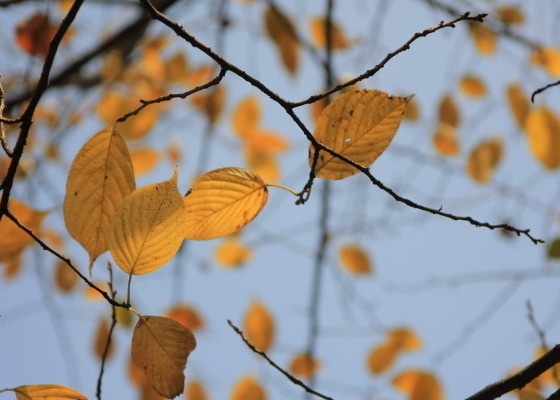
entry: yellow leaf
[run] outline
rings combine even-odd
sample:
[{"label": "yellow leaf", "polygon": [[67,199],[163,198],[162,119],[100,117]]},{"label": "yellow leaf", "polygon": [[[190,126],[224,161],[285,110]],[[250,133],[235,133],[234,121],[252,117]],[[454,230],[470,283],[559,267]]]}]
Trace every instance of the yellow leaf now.
[{"label": "yellow leaf", "polygon": [[501,140],[497,139],[492,139],[487,141],[484,141],[476,146],[470,153],[467,163],[467,171],[474,180],[480,183],[488,183],[491,179],[495,168],[502,158],[503,148]]},{"label": "yellow leaf", "polygon": [[544,105],[529,112],[526,122],[525,127],[528,137],[530,150],[535,158],[545,167],[549,169],[556,169],[560,164],[560,121],[553,111]]},{"label": "yellow leaf", "polygon": [[241,138],[246,138],[251,132],[257,128],[260,123],[261,115],[261,111],[259,99],[256,95],[250,95],[245,98],[237,105],[232,118],[232,130]]},{"label": "yellow leaf", "polygon": [[314,376],[320,367],[320,363],[316,360],[312,359],[308,353],[300,353],[295,356],[291,361],[289,369],[292,374],[303,378],[308,379]]},{"label": "yellow leaf", "polygon": [[194,87],[208,82],[214,77],[215,73],[215,67],[212,65],[203,65],[193,70],[187,75],[184,78],[185,84],[190,87]]},{"label": "yellow leaf", "polygon": [[560,77],[560,49],[553,47],[547,47],[535,50],[531,56],[530,61],[534,64],[540,66],[546,70],[551,76],[556,78]]},{"label": "yellow leaf", "polygon": [[167,263],[177,252],[183,240],[183,236],[186,223],[186,216],[183,199],[177,188],[177,171],[175,170],[173,177],[166,181],[160,183],[148,185],[135,191],[123,201],[112,219],[107,238],[110,252],[118,266],[125,272],[129,274],[139,275],[155,271]]},{"label": "yellow leaf", "polygon": [[484,83],[478,77],[471,75],[465,75],[460,82],[460,88],[465,95],[470,97],[477,98],[482,97],[486,95],[486,87]]},{"label": "yellow leaf", "polygon": [[248,341],[252,344],[259,350],[265,352],[269,350],[273,342],[275,334],[275,326],[273,318],[268,310],[259,301],[253,300],[244,318],[244,330]]},{"label": "yellow leaf", "polygon": [[138,321],[133,333],[131,353],[133,361],[145,374],[155,391],[167,399],[171,399],[181,394],[184,388],[184,371],[188,356],[196,348],[196,341],[194,335],[182,325],[171,319],[154,316],[141,316]]},{"label": "yellow leaf", "polygon": [[133,320],[133,316],[131,311],[121,307],[115,307],[116,317],[117,323],[128,329],[132,327]]},{"label": "yellow leaf", "polygon": [[511,25],[516,25],[520,24],[524,22],[525,18],[524,14],[515,6],[505,5],[497,9],[498,18],[504,23]]},{"label": "yellow leaf", "polygon": [[147,148],[140,148],[142,149],[133,150],[130,155],[135,175],[145,174],[154,168],[157,164],[159,160],[159,153],[153,149]]},{"label": "yellow leaf", "polygon": [[131,160],[126,145],[118,132],[110,128],[105,128],[92,137],[79,151],[72,164],[66,185],[66,193],[64,201],[64,215],[66,226],[69,232],[86,250],[89,254],[90,260],[90,270],[97,257],[108,249],[106,234],[116,210],[122,202],[135,188],[135,183]]},{"label": "yellow leaf", "polygon": [[418,103],[414,98],[411,98],[408,103],[403,118],[406,120],[411,121],[415,121],[419,119],[420,117],[420,112],[419,108]]},{"label": "yellow leaf", "polygon": [[8,390],[15,392],[17,400],[87,400],[87,397],[75,390],[65,386],[53,384],[39,384],[35,385],[24,385]]},{"label": "yellow leaf", "polygon": [[225,89],[221,86],[216,86],[203,93],[200,92],[190,98],[191,103],[201,111],[213,125],[220,119],[225,103]]},{"label": "yellow leaf", "polygon": [[[94,352],[98,359],[101,360],[103,356],[109,335],[109,324],[105,318],[101,318],[98,323],[97,332],[96,330],[94,345]],[[110,360],[114,352],[114,348],[115,336],[113,335],[110,342],[106,357],[106,360]]]},{"label": "yellow leaf", "polygon": [[[317,47],[321,48],[325,48],[327,44],[327,31],[325,18],[313,18],[310,23],[310,30],[313,44]],[[331,48],[335,50],[343,50],[350,46],[350,42],[341,27],[332,21],[331,26]]]},{"label": "yellow leaf", "polygon": [[202,175],[195,181],[190,193],[184,199],[188,217],[186,225],[185,238],[195,240],[207,240],[227,235],[237,231],[254,219],[266,204],[268,197],[268,192],[265,182],[257,175],[245,169],[234,167],[227,167],[210,171]]},{"label": "yellow leaf", "polygon": [[246,146],[244,150],[244,154],[248,167],[262,178],[268,182],[276,182],[280,180],[280,167],[274,155],[269,153],[256,150],[251,147]]},{"label": "yellow leaf", "polygon": [[458,154],[460,150],[460,148],[457,136],[457,132],[455,127],[446,123],[440,123],[440,125],[434,134],[433,139],[433,144],[438,153],[445,156],[454,156]]},{"label": "yellow leaf", "polygon": [[198,312],[192,307],[188,305],[184,304],[178,304],[171,309],[165,313],[165,316],[172,319],[181,324],[187,328],[193,331],[199,330],[204,327],[204,322],[202,318]]},{"label": "yellow leaf", "polygon": [[207,400],[208,398],[206,391],[200,382],[196,380],[192,380],[194,381],[190,381],[187,385],[186,392],[186,399],[189,400]]},{"label": "yellow leaf", "polygon": [[458,126],[460,122],[460,113],[458,108],[452,96],[447,93],[442,99],[439,105],[439,121],[450,125],[454,127]]},{"label": "yellow leaf", "polygon": [[393,346],[402,351],[412,351],[420,349],[422,345],[421,340],[415,332],[409,329],[405,328],[395,328],[389,332],[387,343]]},{"label": "yellow leaf", "polygon": [[[371,164],[385,151],[396,133],[410,98],[397,97],[377,90],[361,90],[341,95],[337,98],[323,110],[315,129],[314,136],[318,141],[331,149],[361,165],[367,167]],[[356,168],[331,155],[323,150],[319,155],[318,163],[315,170],[318,177],[334,180],[345,178],[359,172]],[[312,145],[310,145],[309,165],[312,165],[315,151]]]},{"label": "yellow leaf", "polygon": [[[0,223],[0,262],[10,261],[28,246],[34,242],[33,238],[21,229],[11,220],[4,216]],[[47,213],[38,211],[15,199],[10,199],[8,203],[8,209],[18,220],[22,224],[37,234],[43,220]]]},{"label": "yellow leaf", "polygon": [[266,394],[262,386],[251,376],[247,376],[238,380],[233,388],[230,396],[230,400],[266,400]]},{"label": "yellow leaf", "polygon": [[230,268],[236,268],[248,262],[252,257],[252,253],[250,249],[244,245],[236,238],[228,237],[218,245],[215,251],[215,258],[217,263],[222,266]]},{"label": "yellow leaf", "polygon": [[345,271],[353,275],[367,275],[372,273],[372,264],[369,256],[365,250],[359,246],[354,244],[349,244],[342,247],[339,252],[339,260],[342,267]]},{"label": "yellow leaf", "polygon": [[268,35],[274,42],[279,52],[283,63],[290,74],[295,74],[297,70],[299,62],[299,50],[300,46],[294,26],[288,17],[284,15],[281,11],[272,4],[269,4],[264,16],[266,29]]},{"label": "yellow leaf", "polygon": [[189,73],[189,67],[187,58],[183,52],[176,52],[165,64],[165,77],[166,81],[171,82],[178,82],[184,79]]},{"label": "yellow leaf", "polygon": [[281,135],[275,132],[257,129],[250,132],[246,137],[246,144],[256,151],[266,153],[273,153],[282,152],[287,150],[289,146],[288,141]]},{"label": "yellow leaf", "polygon": [[491,55],[495,53],[496,47],[496,32],[484,23],[476,22],[470,22],[469,25],[469,32],[474,42],[476,48],[481,55]]},{"label": "yellow leaf", "polygon": [[384,343],[373,349],[370,352],[367,359],[367,365],[369,372],[375,375],[381,374],[388,370],[394,363],[399,352],[399,348],[390,343]]},{"label": "yellow leaf", "polygon": [[77,274],[63,261],[59,260],[56,265],[55,270],[55,283],[57,287],[60,291],[64,293],[68,293],[73,290],[78,282],[79,278]]},{"label": "yellow leaf", "polygon": [[392,382],[395,387],[406,395],[408,395],[410,400],[443,400],[443,392],[440,384],[437,378],[431,373],[419,370],[407,370],[394,378]]},{"label": "yellow leaf", "polygon": [[514,116],[516,122],[520,128],[524,128],[526,119],[530,109],[530,104],[529,100],[518,83],[514,83],[508,86],[507,91],[508,102],[511,110]]}]

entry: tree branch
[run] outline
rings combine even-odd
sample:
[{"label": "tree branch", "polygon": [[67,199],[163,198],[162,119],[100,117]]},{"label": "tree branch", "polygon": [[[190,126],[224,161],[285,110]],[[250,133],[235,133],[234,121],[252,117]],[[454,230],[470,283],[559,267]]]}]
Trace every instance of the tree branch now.
[{"label": "tree branch", "polygon": [[538,89],[532,93],[531,98],[531,102],[534,103],[534,99],[536,95],[545,91],[552,87],[559,85],[560,85],[560,79],[559,81],[552,83]]}]

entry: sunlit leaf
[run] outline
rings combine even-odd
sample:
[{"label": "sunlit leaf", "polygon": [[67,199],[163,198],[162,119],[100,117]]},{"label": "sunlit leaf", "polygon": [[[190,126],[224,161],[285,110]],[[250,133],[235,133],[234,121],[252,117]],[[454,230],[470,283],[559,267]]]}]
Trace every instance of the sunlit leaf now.
[{"label": "sunlit leaf", "polygon": [[[101,360],[105,351],[106,346],[109,335],[109,324],[105,318],[99,319],[94,341],[94,352],[98,359]],[[114,352],[114,348],[115,336],[113,335],[110,342],[106,357],[106,360],[110,360]]]},{"label": "sunlit leaf", "polygon": [[141,316],[138,321],[133,333],[131,355],[134,362],[145,374],[155,391],[166,398],[171,399],[181,394],[184,388],[184,371],[188,356],[196,348],[196,340],[191,331],[172,319],[154,316]]},{"label": "sunlit leaf", "polygon": [[399,352],[399,348],[389,343],[383,343],[370,351],[367,358],[367,367],[369,372],[375,375],[381,374],[391,368],[394,363]]},{"label": "sunlit leaf", "polygon": [[406,351],[414,351],[420,349],[422,345],[421,339],[419,337],[415,332],[407,328],[395,328],[389,332],[388,336],[387,343],[401,350]]},{"label": "sunlit leaf", "polygon": [[24,385],[8,390],[15,392],[17,400],[87,400],[87,397],[75,390],[65,386],[54,384],[40,384],[36,385]]},{"label": "sunlit leaf", "polygon": [[254,377],[250,376],[246,376],[238,380],[232,390],[230,396],[230,400],[266,400],[266,394],[263,387],[256,381]]},{"label": "sunlit leaf", "polygon": [[474,98],[479,98],[485,96],[487,91],[485,85],[480,78],[473,75],[465,75],[460,82],[460,88],[463,93],[467,96]]},{"label": "sunlit leaf", "polygon": [[79,280],[78,276],[64,261],[60,260],[56,263],[55,272],[55,282],[56,286],[60,291],[64,293],[68,293],[74,289]]},{"label": "sunlit leaf", "polygon": [[480,183],[486,183],[490,181],[493,175],[495,169],[502,157],[503,153],[503,148],[502,141],[498,139],[492,139],[490,140],[484,141],[477,145],[471,152],[467,161],[467,171],[474,180]]},{"label": "sunlit leaf", "polygon": [[454,127],[457,127],[460,123],[460,113],[455,101],[451,95],[447,94],[441,99],[439,106],[439,120],[441,123],[445,123]]},{"label": "sunlit leaf", "polygon": [[169,58],[165,64],[165,75],[166,81],[171,82],[178,82],[184,79],[189,73],[189,64],[184,52],[177,52],[170,58]]},{"label": "sunlit leaf", "polygon": [[556,259],[560,258],[560,237],[554,239],[548,246],[547,256],[550,258]]},{"label": "sunlit leaf", "polygon": [[395,387],[406,395],[408,395],[410,400],[443,400],[443,392],[440,384],[437,378],[432,373],[419,370],[407,370],[394,378],[392,382]]},{"label": "sunlit leaf", "polygon": [[526,20],[524,14],[520,11],[518,7],[510,5],[504,5],[496,10],[498,17],[503,23],[511,25],[517,25],[522,23]]},{"label": "sunlit leaf", "polygon": [[308,353],[300,353],[295,356],[290,363],[289,371],[294,375],[307,379],[308,379],[315,375],[320,367],[320,363],[316,360],[312,359]]},{"label": "sunlit leaf", "polygon": [[45,58],[49,50],[50,42],[53,38],[58,26],[50,24],[48,16],[42,13],[36,13],[27,19],[19,23],[16,28],[16,43],[26,52],[32,55],[38,55]]},{"label": "sunlit leaf", "polygon": [[108,249],[106,235],[115,212],[124,199],[135,189],[135,182],[130,157],[127,147],[119,133],[111,128],[105,128],[92,137],[79,151],[72,164],[66,185],[66,193],[64,201],[64,215],[66,226],[69,232],[86,250],[89,254],[90,260],[90,269],[97,257]]},{"label": "sunlit leaf", "polygon": [[275,153],[282,152],[287,150],[289,146],[288,142],[285,137],[278,133],[261,129],[257,129],[252,131],[246,138],[246,144],[254,150],[259,152],[270,153]]},{"label": "sunlit leaf", "polygon": [[232,130],[241,138],[245,138],[260,125],[261,111],[259,99],[256,95],[250,95],[239,102],[233,114],[232,121]]},{"label": "sunlit leaf", "polygon": [[274,155],[270,153],[256,150],[249,146],[246,146],[244,150],[244,154],[246,162],[251,171],[253,171],[257,174],[264,180],[268,182],[278,182],[280,179],[281,172],[279,164]]},{"label": "sunlit leaf", "polygon": [[440,124],[433,137],[433,144],[436,150],[440,155],[447,156],[454,156],[458,154],[460,150],[460,146],[458,140],[456,128],[446,123],[440,123]]},{"label": "sunlit leaf", "polygon": [[129,274],[139,275],[155,271],[160,268],[173,258],[181,245],[186,224],[186,214],[183,199],[177,188],[177,170],[169,180],[160,183],[148,185],[135,191],[123,201],[112,219],[107,238],[109,248],[114,260],[123,271]]},{"label": "sunlit leaf", "polygon": [[529,147],[534,157],[545,167],[549,169],[556,169],[560,164],[560,121],[554,112],[546,106],[541,107],[531,110],[528,115],[526,120],[525,129],[528,135]]},{"label": "sunlit leaf", "polygon": [[203,385],[197,380],[192,380],[187,384],[186,391],[186,400],[206,400],[209,398]]},{"label": "sunlit leaf", "polygon": [[135,175],[139,175],[144,174],[152,170],[157,164],[160,156],[158,152],[152,149],[148,148],[142,148],[131,151],[130,155]]},{"label": "sunlit leaf", "polygon": [[496,43],[497,37],[496,32],[485,23],[475,22],[469,22],[469,32],[474,42],[476,48],[480,54],[488,56],[494,54],[496,50]]},{"label": "sunlit leaf", "polygon": [[225,90],[221,84],[220,86],[216,86],[204,92],[200,92],[190,98],[191,103],[205,115],[212,124],[218,122],[221,117],[224,108],[226,97]]},{"label": "sunlit leaf", "polygon": [[195,240],[207,240],[223,236],[237,231],[254,219],[266,204],[268,197],[268,192],[265,182],[257,175],[245,169],[234,167],[226,167],[207,172],[198,178],[194,183],[189,194],[184,199],[188,217],[185,233],[185,238]]},{"label": "sunlit leaf", "polygon": [[[327,44],[327,24],[325,18],[313,18],[310,22],[310,29],[312,41],[315,46],[321,48],[325,48]],[[350,46],[350,40],[346,36],[344,32],[340,26],[334,22],[331,22],[331,48],[335,50],[343,50]]]},{"label": "sunlit leaf", "polygon": [[[363,90],[341,95],[325,108],[320,117],[313,135],[321,143],[342,155],[365,167],[370,165],[385,151],[396,133],[406,108],[409,98],[396,97],[377,90]],[[334,180],[345,178],[359,172],[356,168],[322,150],[315,170],[318,177]],[[310,145],[309,165],[312,165],[315,151],[312,145]]]},{"label": "sunlit leaf", "polygon": [[[34,242],[33,238],[21,229],[5,215],[0,222],[0,262],[8,261],[23,251],[26,247]],[[37,234],[41,226],[43,220],[47,213],[36,210],[13,198],[8,201],[8,208],[12,215],[16,217],[19,222]]]},{"label": "sunlit leaf", "polygon": [[535,50],[532,54],[530,61],[534,64],[540,66],[546,70],[551,76],[556,78],[560,77],[560,49],[555,47],[546,47]]},{"label": "sunlit leaf", "polygon": [[519,84],[515,83],[508,86],[507,91],[508,102],[514,117],[517,124],[520,128],[524,128],[527,116],[529,114],[530,106],[530,102],[528,98],[523,91]]},{"label": "sunlit leaf", "polygon": [[197,311],[191,306],[184,304],[177,304],[165,313],[165,316],[172,319],[181,324],[192,331],[195,331],[203,328],[205,324],[203,320],[198,311]]},{"label": "sunlit leaf", "polygon": [[229,268],[236,268],[248,262],[252,257],[251,249],[244,245],[239,239],[232,237],[228,237],[217,246],[214,254],[216,262],[220,265]]},{"label": "sunlit leaf", "polygon": [[275,324],[272,316],[270,313],[260,301],[253,300],[245,316],[244,323],[244,331],[248,341],[258,349],[265,352],[269,350],[273,343],[275,335]]},{"label": "sunlit leaf", "polygon": [[288,17],[281,12],[277,7],[270,3],[265,12],[264,17],[267,35],[273,40],[280,55],[283,63],[286,68],[291,74],[295,74],[297,70],[299,62],[299,54],[300,46],[294,26]]},{"label": "sunlit leaf", "polygon": [[367,252],[360,246],[356,244],[347,244],[340,248],[339,253],[339,260],[342,267],[345,271],[353,275],[368,275],[372,273],[372,262]]}]

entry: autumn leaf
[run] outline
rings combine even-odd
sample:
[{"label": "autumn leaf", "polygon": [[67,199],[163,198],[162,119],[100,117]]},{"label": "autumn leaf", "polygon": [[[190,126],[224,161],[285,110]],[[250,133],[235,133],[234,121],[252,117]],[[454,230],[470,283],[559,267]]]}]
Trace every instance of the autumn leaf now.
[{"label": "autumn leaf", "polygon": [[[341,95],[324,109],[317,124],[314,134],[316,140],[329,148],[363,166],[368,167],[385,151],[396,133],[410,98],[397,97],[377,90],[362,90]],[[359,172],[356,168],[322,150],[315,169],[317,177],[334,180],[342,179]],[[312,166],[315,150],[310,144],[309,166]]]},{"label": "autumn leaf", "polygon": [[188,305],[184,304],[177,304],[165,313],[165,317],[172,319],[181,324],[192,331],[198,330],[204,327],[205,324],[203,320],[198,311],[197,311],[192,307]]},{"label": "autumn leaf", "polygon": [[408,103],[405,112],[403,116],[404,119],[410,121],[417,121],[420,117],[420,109],[418,103],[415,99],[416,98],[411,98]]},{"label": "autumn leaf", "polygon": [[547,256],[552,259],[559,259],[560,257],[560,237],[559,237],[555,239],[548,245]]},{"label": "autumn leaf", "polygon": [[496,50],[496,32],[486,24],[478,22],[470,22],[468,26],[469,26],[469,32],[474,42],[476,48],[480,54],[486,56],[493,55]]},{"label": "autumn leaf", "polygon": [[485,96],[487,91],[485,85],[480,78],[473,75],[465,75],[460,81],[460,88],[463,93],[467,96],[473,98],[480,98]]},{"label": "autumn leaf", "polygon": [[79,280],[78,276],[63,260],[59,260],[56,264],[55,271],[55,282],[56,286],[60,291],[64,293],[68,293],[72,291],[75,287]]},{"label": "autumn leaf", "polygon": [[547,47],[543,48],[540,48],[534,51],[530,59],[531,63],[539,66],[545,69],[552,77],[556,78],[560,77],[560,49],[553,47]]},{"label": "autumn leaf", "polygon": [[237,231],[254,219],[266,204],[268,197],[268,192],[265,182],[257,175],[245,169],[234,167],[227,167],[210,171],[199,177],[194,183],[190,193],[184,199],[188,217],[185,232],[185,238],[193,240],[207,240],[223,236]]},{"label": "autumn leaf", "polygon": [[54,384],[39,384],[35,385],[24,385],[11,389],[6,390],[15,392],[17,400],[87,400],[87,397],[73,389],[65,386]]},{"label": "autumn leaf", "polygon": [[497,165],[501,160],[503,153],[503,146],[501,140],[497,139],[492,139],[490,140],[484,141],[477,145],[471,152],[468,158],[467,165],[467,171],[474,180],[480,183],[486,183],[490,181]]},{"label": "autumn leaf", "polygon": [[256,129],[246,136],[246,146],[247,146],[256,151],[265,153],[274,154],[286,151],[289,146],[288,141],[281,134],[274,132],[260,129]]},{"label": "autumn leaf", "polygon": [[66,185],[66,193],[63,206],[65,223],[70,235],[80,243],[89,254],[90,261],[89,266],[90,272],[94,262],[100,254],[108,250],[106,235],[113,217],[120,204],[135,188],[134,174],[130,157],[126,144],[118,132],[110,128],[105,128],[92,137],[79,151],[72,164]]},{"label": "autumn leaf", "polygon": [[179,82],[184,79],[184,77],[190,73],[188,60],[183,52],[177,52],[166,61],[165,66],[165,77],[166,81],[171,82]]},{"label": "autumn leaf", "polygon": [[250,376],[246,376],[238,380],[233,388],[230,396],[230,400],[266,400],[266,394],[262,386],[256,381],[254,377]]},{"label": "autumn leaf", "polygon": [[208,396],[204,387],[198,380],[192,380],[187,384],[186,391],[186,400],[207,400]]},{"label": "autumn leaf", "polygon": [[440,123],[444,123],[456,127],[460,124],[461,119],[459,110],[452,96],[447,93],[441,100],[439,106],[439,119]]},{"label": "autumn leaf", "polygon": [[554,112],[545,105],[530,111],[527,117],[525,125],[525,129],[528,135],[529,147],[534,157],[545,167],[552,170],[560,167],[560,121]]},{"label": "autumn leaf", "polygon": [[190,98],[191,103],[204,115],[205,115],[211,124],[217,123],[221,117],[225,105],[226,95],[225,90],[221,84],[220,86],[216,86],[203,93],[198,93]]},{"label": "autumn leaf", "polygon": [[49,51],[50,43],[54,36],[57,30],[57,26],[50,23],[48,16],[42,13],[36,13],[16,26],[16,42],[26,53],[33,55],[38,55],[43,58],[45,58]]},{"label": "autumn leaf", "polygon": [[177,188],[177,171],[175,170],[173,177],[166,181],[160,183],[148,185],[135,191],[123,201],[112,219],[107,238],[109,248],[114,260],[123,271],[129,274],[139,275],[155,271],[171,260],[181,245],[186,224],[186,216],[183,199]]},{"label": "autumn leaf", "polygon": [[266,10],[264,16],[266,31],[268,35],[275,44],[277,49],[280,54],[283,63],[290,74],[295,74],[297,70],[299,62],[299,54],[300,44],[297,38],[295,27],[288,17],[283,14],[278,8],[271,3]]},{"label": "autumn leaf", "polygon": [[339,252],[339,259],[341,266],[344,270],[352,275],[368,275],[372,273],[372,264],[369,256],[363,248],[355,244],[349,244],[342,247]]},{"label": "autumn leaf", "polygon": [[130,153],[130,155],[135,175],[139,175],[144,174],[152,170],[157,164],[159,160],[160,156],[158,152],[152,149],[148,148],[142,148],[134,150]]},{"label": "autumn leaf", "polygon": [[522,389],[517,391],[516,391],[519,400],[545,400],[545,397],[538,393],[530,390]]},{"label": "autumn leaf", "polygon": [[395,377],[392,382],[393,385],[404,394],[408,395],[410,400],[443,400],[443,392],[440,384],[437,378],[432,373],[420,370],[415,370],[411,369],[404,372]]},{"label": "autumn leaf", "polygon": [[253,171],[264,180],[268,182],[279,182],[281,173],[280,166],[275,156],[269,152],[258,151],[250,146],[245,146],[244,153],[243,153],[247,164],[251,171]]},{"label": "autumn leaf", "polygon": [[391,368],[395,361],[399,353],[399,349],[395,346],[391,344],[383,343],[370,351],[367,358],[367,367],[369,372],[375,375],[379,375]]},{"label": "autumn leaf", "polygon": [[249,342],[259,350],[265,352],[269,350],[274,340],[275,332],[275,324],[272,316],[261,302],[254,300],[251,304],[245,316],[244,323],[244,330]]},{"label": "autumn leaf", "polygon": [[314,376],[320,367],[320,363],[312,358],[308,353],[302,353],[294,355],[295,356],[290,363],[289,369],[292,374],[306,379],[309,379]]},{"label": "autumn leaf", "polygon": [[184,371],[189,354],[196,348],[196,340],[191,331],[172,319],[154,316],[141,316],[138,321],[133,333],[131,355],[136,366],[143,370],[155,391],[166,398],[171,399],[181,394],[184,389]]},{"label": "autumn leaf", "polygon": [[[327,24],[325,18],[313,18],[310,22],[310,29],[312,41],[315,46],[319,48],[325,48],[327,44]],[[340,26],[334,22],[331,22],[331,48],[334,50],[342,50],[348,48],[350,45],[350,40],[346,36],[344,32]]]},{"label": "autumn leaf", "polygon": [[507,89],[507,93],[508,103],[513,114],[515,120],[517,124],[520,128],[524,128],[526,119],[530,109],[530,102],[528,98],[523,91],[519,84],[514,83],[509,85]]},{"label": "autumn leaf", "polygon": [[440,155],[447,156],[454,156],[458,154],[460,150],[460,146],[458,141],[456,128],[449,124],[445,123],[441,123],[438,128],[434,134],[433,139],[433,144],[436,150]]},{"label": "autumn leaf", "polygon": [[[105,349],[107,345],[107,341],[109,336],[109,324],[105,318],[101,318],[98,322],[97,328],[94,341],[94,352],[98,359],[102,360]],[[114,348],[115,336],[112,335],[108,350],[107,351],[106,360],[110,360],[114,352]]]},{"label": "autumn leaf", "polygon": [[234,111],[232,119],[231,128],[240,138],[244,139],[259,126],[261,117],[261,109],[259,99],[256,95],[250,95],[240,101]]},{"label": "autumn leaf", "polygon": [[246,263],[252,258],[252,251],[238,239],[234,237],[228,237],[219,244],[216,248],[214,254],[216,262],[223,267],[232,268],[236,268]]},{"label": "autumn leaf", "polygon": [[2,272],[2,276],[7,280],[15,278],[21,271],[21,262],[22,260],[21,253],[13,256],[5,260],[0,262],[4,264],[4,268]]},{"label": "autumn leaf", "polygon": [[513,25],[518,25],[524,23],[525,17],[518,7],[509,5],[505,5],[500,7],[496,10],[498,17],[504,24]]},{"label": "autumn leaf", "polygon": [[391,330],[388,334],[387,343],[403,351],[413,351],[417,350],[421,348],[422,344],[421,340],[415,332],[407,328],[396,328]]}]

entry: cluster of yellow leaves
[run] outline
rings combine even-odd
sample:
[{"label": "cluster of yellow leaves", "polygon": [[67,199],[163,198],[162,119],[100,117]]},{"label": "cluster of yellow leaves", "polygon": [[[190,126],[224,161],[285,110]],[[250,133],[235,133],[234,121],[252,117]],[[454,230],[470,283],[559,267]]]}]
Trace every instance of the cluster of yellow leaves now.
[{"label": "cluster of yellow leaves", "polygon": [[352,275],[367,275],[371,274],[373,269],[371,260],[367,252],[363,248],[356,244],[348,244],[341,247],[339,251],[339,259],[341,267],[347,272]]},{"label": "cluster of yellow leaves", "polygon": [[379,345],[370,351],[367,360],[367,365],[368,369],[372,374],[377,375],[384,373],[394,364],[398,356],[403,352],[415,351],[421,348],[422,344],[420,338],[412,331],[406,328],[397,328],[388,332],[385,342]]}]

